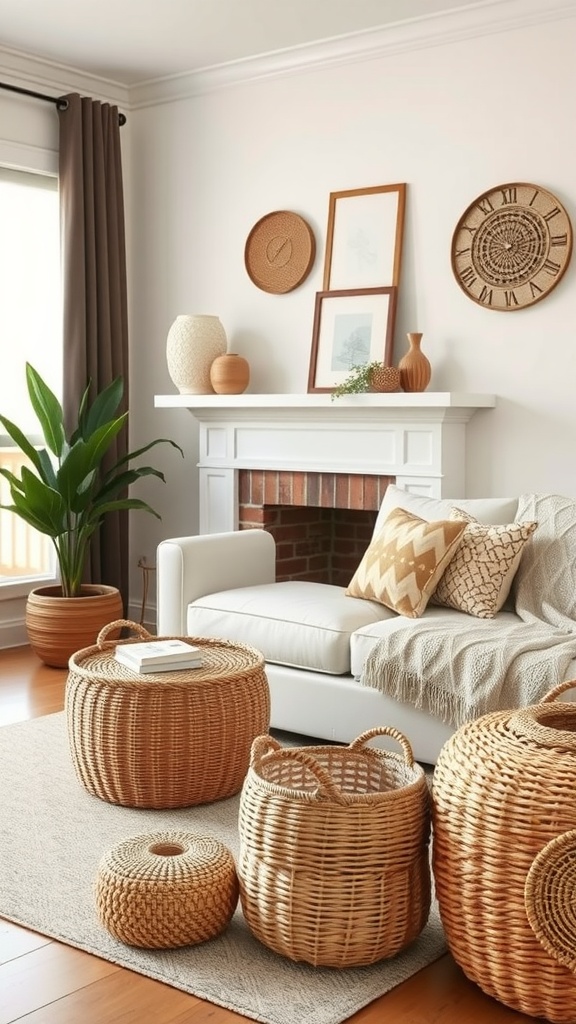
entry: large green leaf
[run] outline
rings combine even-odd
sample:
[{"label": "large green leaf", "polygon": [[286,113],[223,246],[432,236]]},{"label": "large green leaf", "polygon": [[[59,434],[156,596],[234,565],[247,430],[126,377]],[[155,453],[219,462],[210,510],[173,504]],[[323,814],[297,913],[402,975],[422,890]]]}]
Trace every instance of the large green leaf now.
[{"label": "large green leaf", "polygon": [[0,416],[0,422],[20,450],[31,460],[36,467],[40,475],[43,475],[43,467],[38,452],[18,426],[4,416]]},{"label": "large green leaf", "polygon": [[88,440],[95,431],[106,423],[116,418],[116,413],[121,401],[123,393],[123,381],[119,376],[109,384],[95,399],[90,407],[88,403],[90,384],[86,389],[81,402],[78,418],[78,429],[71,439],[75,441],[78,436]]},{"label": "large green leaf", "polygon": [[136,450],[127,452],[126,454],[119,458],[115,465],[109,470],[109,474],[113,472],[127,462],[132,461],[159,444],[169,444],[180,452],[181,456],[184,457],[184,453],[180,445],[170,439],[164,438],[159,438],[152,441],[146,445]]},{"label": "large green leaf", "polygon": [[94,455],[91,447],[80,437],[69,449],[56,474],[57,487],[67,504],[73,505],[79,492],[85,493],[86,489],[96,480],[96,468],[94,464]]},{"label": "large green leaf", "polygon": [[101,504],[95,504],[90,513],[90,520],[95,515],[100,518],[109,512],[130,509],[144,510],[153,515],[158,519],[161,519],[160,515],[147,503],[141,499],[133,498],[127,498],[104,502]]},{"label": "large green leaf", "polygon": [[94,431],[85,441],[87,456],[89,463],[89,469],[100,465],[105,455],[114,440],[120,432],[124,425],[129,413],[125,413],[117,419],[105,423]]},{"label": "large green leaf", "polygon": [[59,458],[65,438],[62,407],[54,394],[37,372],[30,364],[26,362],[26,372],[28,391],[31,403],[38,419],[48,448]]},{"label": "large green leaf", "polygon": [[11,510],[30,525],[42,533],[55,538],[66,529],[65,508],[58,493],[49,488],[24,466],[21,484],[19,488],[11,487],[11,495],[13,503]]},{"label": "large green leaf", "polygon": [[95,500],[100,500],[104,497],[111,497],[128,489],[128,487],[142,477],[153,475],[165,482],[165,476],[161,471],[149,466],[145,466],[127,470],[114,476],[107,475],[104,483],[95,496]]}]

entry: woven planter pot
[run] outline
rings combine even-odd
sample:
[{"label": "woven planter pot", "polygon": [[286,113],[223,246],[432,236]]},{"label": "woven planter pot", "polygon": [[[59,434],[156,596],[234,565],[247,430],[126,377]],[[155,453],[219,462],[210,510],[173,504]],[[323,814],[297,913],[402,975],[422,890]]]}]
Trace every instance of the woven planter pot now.
[{"label": "woven planter pot", "polygon": [[576,1019],[576,904],[573,894],[576,869],[576,705],[553,699],[576,683],[562,683],[539,705],[485,715],[459,729],[443,747],[435,769],[433,787],[433,867],[441,918],[451,952],[468,977],[486,992],[515,1010],[561,1024],[572,1024]]},{"label": "woven planter pot", "polygon": [[[238,869],[242,907],[248,925],[260,941],[281,955],[317,966],[341,967],[368,964],[397,953],[416,938],[428,920],[430,906],[429,831],[429,793],[423,769],[413,761],[411,747],[403,734],[385,727],[365,732],[349,746],[319,746],[283,749],[269,736],[258,737],[252,746],[251,765],[242,790],[239,818],[240,850]],[[391,735],[401,743],[404,755],[368,748],[364,745],[375,735]]]},{"label": "woven planter pot", "polygon": [[[67,667],[71,656],[76,652],[94,643],[101,629],[108,623],[121,617],[123,613],[122,599],[119,590],[115,587],[93,584],[86,584],[81,587],[81,595],[73,598],[62,597],[61,586],[49,586],[33,589],[28,596],[25,614],[26,629],[30,645],[36,654],[47,666],[63,668]],[[113,636],[119,637],[118,630]]]}]

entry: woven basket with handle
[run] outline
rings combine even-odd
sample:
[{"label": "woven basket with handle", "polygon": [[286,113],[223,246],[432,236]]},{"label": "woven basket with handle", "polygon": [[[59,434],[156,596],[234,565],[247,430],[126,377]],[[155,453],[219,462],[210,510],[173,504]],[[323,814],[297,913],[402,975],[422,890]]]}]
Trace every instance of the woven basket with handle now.
[{"label": "woven basket with handle", "polygon": [[[428,787],[423,769],[414,762],[409,740],[394,728],[380,727],[364,733],[348,746],[332,745],[284,749],[270,736],[261,736],[253,742],[250,767],[241,794],[239,821],[240,849],[238,869],[242,907],[249,926],[258,939],[279,954],[315,965],[342,967],[366,964],[394,955],[417,937],[428,920],[430,905],[430,874],[428,850],[430,819]],[[402,746],[402,754],[367,747],[373,736],[392,736]]]},{"label": "woven basket with handle", "polygon": [[270,711],[269,691],[262,653],[251,647],[217,638],[178,637],[201,648],[203,665],[199,668],[141,675],[115,661],[114,653],[119,640],[108,641],[106,636],[125,626],[137,634],[123,645],[154,639],[143,627],[127,620],[116,620],[102,629],[95,645],[82,649],[70,658],[65,700],[70,750],[78,778],[88,791],[106,801],[131,807],[164,808],[190,806],[228,797],[240,790],[248,767],[252,740],[268,727]]},{"label": "woven basket with handle", "polygon": [[518,1011],[564,1024],[576,1022],[576,704],[556,700],[563,691],[576,687],[576,679],[556,686],[540,704],[521,709],[490,713],[461,727],[443,747],[436,765],[433,784],[433,867],[442,921],[451,952],[468,977],[490,995]]}]

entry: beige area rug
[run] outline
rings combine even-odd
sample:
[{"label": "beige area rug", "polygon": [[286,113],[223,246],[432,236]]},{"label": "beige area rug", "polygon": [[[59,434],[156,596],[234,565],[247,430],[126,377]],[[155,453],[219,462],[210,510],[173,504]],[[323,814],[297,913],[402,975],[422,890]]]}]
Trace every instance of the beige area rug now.
[{"label": "beige area rug", "polygon": [[406,952],[375,965],[341,970],[297,964],[268,950],[251,935],[239,906],[229,927],[220,937],[196,946],[166,951],[138,950],[115,940],[99,923],[95,913],[93,883],[102,852],[131,835],[166,829],[182,829],[214,835],[237,853],[238,797],[196,808],[173,811],[151,811],[116,807],[88,794],[78,782],[68,752],[65,716],[61,713],[0,728],[0,916],[266,1024],[338,1024],[442,955],[446,948],[436,906],[424,931]]}]

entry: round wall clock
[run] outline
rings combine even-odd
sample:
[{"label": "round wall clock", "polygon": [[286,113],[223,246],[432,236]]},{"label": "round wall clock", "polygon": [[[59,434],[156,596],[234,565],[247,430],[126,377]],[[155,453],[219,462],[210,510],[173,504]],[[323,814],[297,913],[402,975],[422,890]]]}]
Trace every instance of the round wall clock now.
[{"label": "round wall clock", "polygon": [[539,186],[526,183],[508,183],[490,189],[475,199],[460,218],[453,235],[451,255],[453,272],[459,285],[469,298],[488,309],[510,311],[522,309],[545,298],[561,279],[569,264],[572,250],[572,228],[567,212],[556,197]]}]

